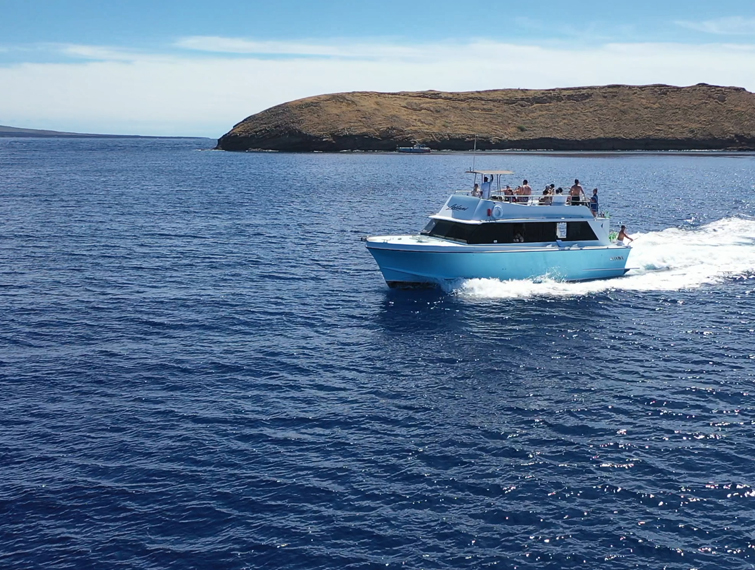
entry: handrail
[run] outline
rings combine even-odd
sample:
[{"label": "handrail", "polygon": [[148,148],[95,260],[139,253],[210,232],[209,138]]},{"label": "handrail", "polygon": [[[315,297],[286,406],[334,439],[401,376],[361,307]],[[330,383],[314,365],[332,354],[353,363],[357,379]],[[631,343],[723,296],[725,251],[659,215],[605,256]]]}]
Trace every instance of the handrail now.
[{"label": "handrail", "polygon": [[[555,205],[551,202],[555,196],[551,195],[543,196],[545,195],[506,195],[501,191],[494,191],[488,201],[501,202],[509,204],[518,205],[538,206],[539,205],[546,206]],[[451,195],[466,195],[474,197],[470,190],[454,190]],[[581,201],[579,205],[590,208],[590,202],[588,197]],[[567,200],[562,205],[571,205]],[[550,199],[548,201],[541,203],[544,198]],[[566,194],[564,197],[568,199],[570,195]],[[483,198],[477,197],[481,200]]]}]

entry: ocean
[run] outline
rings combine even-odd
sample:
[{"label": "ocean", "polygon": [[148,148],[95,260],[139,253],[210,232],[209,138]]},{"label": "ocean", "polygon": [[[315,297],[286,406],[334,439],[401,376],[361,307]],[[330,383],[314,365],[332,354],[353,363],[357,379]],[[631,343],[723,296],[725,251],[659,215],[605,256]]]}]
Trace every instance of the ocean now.
[{"label": "ocean", "polygon": [[512,169],[512,186],[527,177],[537,194],[550,182],[566,187],[578,177],[588,192],[598,186],[602,209],[635,238],[625,278],[585,283],[469,280],[439,291],[390,290],[360,237],[419,231],[452,190],[470,187],[471,154],[435,153],[431,155],[224,153],[206,139],[0,139],[0,567],[9,569],[484,568],[595,568],[742,569],[755,567],[755,155],[715,153],[479,153],[476,168]]}]

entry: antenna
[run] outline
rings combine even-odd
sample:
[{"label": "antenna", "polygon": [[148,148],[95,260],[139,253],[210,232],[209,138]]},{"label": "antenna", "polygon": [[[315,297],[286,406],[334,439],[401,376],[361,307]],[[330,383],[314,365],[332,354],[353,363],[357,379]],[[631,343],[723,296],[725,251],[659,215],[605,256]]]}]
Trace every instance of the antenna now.
[{"label": "antenna", "polygon": [[477,136],[476,133],[474,138],[473,157],[473,161],[472,170],[475,170],[475,166],[476,150]]}]

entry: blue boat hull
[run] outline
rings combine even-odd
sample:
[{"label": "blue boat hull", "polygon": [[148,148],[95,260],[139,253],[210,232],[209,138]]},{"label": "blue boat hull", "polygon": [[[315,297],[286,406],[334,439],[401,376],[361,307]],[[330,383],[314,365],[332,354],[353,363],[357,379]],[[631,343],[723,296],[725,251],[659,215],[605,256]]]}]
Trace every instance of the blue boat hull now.
[{"label": "blue boat hull", "polygon": [[392,287],[435,286],[458,279],[489,278],[502,280],[544,278],[567,281],[578,281],[613,278],[626,274],[626,265],[629,247],[563,248],[524,248],[520,251],[423,251],[415,249],[395,249],[368,244],[368,248],[374,257],[388,285]]}]

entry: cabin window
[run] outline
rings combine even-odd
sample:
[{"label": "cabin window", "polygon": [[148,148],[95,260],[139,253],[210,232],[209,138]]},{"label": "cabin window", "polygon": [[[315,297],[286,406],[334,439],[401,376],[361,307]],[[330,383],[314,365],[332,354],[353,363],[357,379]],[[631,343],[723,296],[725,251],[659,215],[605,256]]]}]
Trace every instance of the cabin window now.
[{"label": "cabin window", "polygon": [[590,225],[589,222],[583,221],[579,222],[571,222],[567,223],[567,232],[566,241],[592,241],[598,239]]},{"label": "cabin window", "polygon": [[422,233],[434,237],[443,238],[464,243],[469,243],[468,239],[470,232],[476,227],[465,224],[443,220],[433,220],[434,223],[428,224]]},{"label": "cabin window", "polygon": [[585,241],[598,240],[588,222],[545,222],[511,223],[491,222],[480,224],[465,224],[457,222],[444,220],[431,220],[423,230],[421,234],[471,244],[493,244],[553,242],[557,239],[563,239],[567,241]]}]

